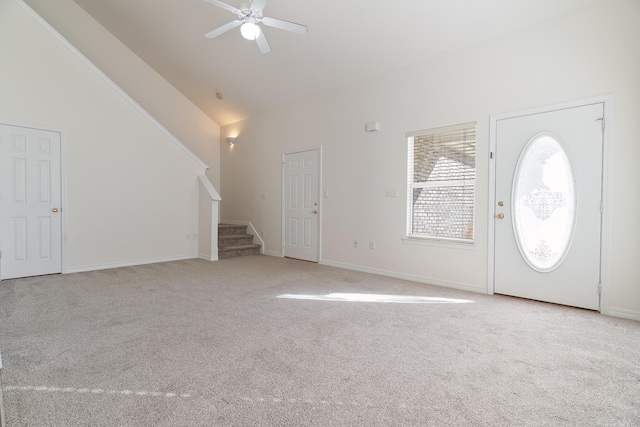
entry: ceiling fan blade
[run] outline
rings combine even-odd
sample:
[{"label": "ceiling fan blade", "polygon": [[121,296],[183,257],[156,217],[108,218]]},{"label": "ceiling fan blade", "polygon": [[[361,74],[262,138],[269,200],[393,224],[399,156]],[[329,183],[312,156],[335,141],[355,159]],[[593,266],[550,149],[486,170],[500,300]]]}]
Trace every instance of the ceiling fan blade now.
[{"label": "ceiling fan blade", "polygon": [[304,25],[291,22],[275,18],[263,17],[262,21],[265,25],[300,34],[306,34],[308,31],[307,27]]},{"label": "ceiling fan blade", "polygon": [[270,46],[263,31],[261,31],[260,36],[256,39],[256,43],[257,43],[261,53],[265,54],[270,52],[271,50]]},{"label": "ceiling fan blade", "polygon": [[253,0],[251,3],[250,9],[254,11],[262,11],[266,5],[268,1],[269,0]]},{"label": "ceiling fan blade", "polygon": [[236,21],[232,21],[207,33],[203,36],[209,39],[212,39],[217,37],[228,31],[241,25],[242,23],[241,21],[237,20]]},{"label": "ceiling fan blade", "polygon": [[217,0],[202,0],[204,1],[219,7],[236,14],[240,13],[240,10],[232,6]]}]

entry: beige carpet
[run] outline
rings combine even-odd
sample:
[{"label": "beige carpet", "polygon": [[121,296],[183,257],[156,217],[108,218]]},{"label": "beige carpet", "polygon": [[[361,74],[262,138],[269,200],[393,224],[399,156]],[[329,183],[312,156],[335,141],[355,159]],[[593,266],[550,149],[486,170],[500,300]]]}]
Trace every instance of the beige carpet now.
[{"label": "beige carpet", "polygon": [[[607,317],[593,312],[513,298],[475,294],[273,257],[253,256],[213,262],[193,260],[75,274],[0,281],[0,346],[3,360],[2,385],[7,426],[524,426],[640,426],[640,323]],[[389,303],[381,295],[394,296]]]}]

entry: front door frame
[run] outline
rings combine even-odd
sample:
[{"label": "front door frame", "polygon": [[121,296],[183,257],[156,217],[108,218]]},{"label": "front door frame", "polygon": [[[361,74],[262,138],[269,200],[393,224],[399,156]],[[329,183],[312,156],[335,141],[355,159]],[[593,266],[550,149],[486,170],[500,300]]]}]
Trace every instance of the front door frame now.
[{"label": "front door frame", "polygon": [[282,153],[282,181],[282,186],[281,221],[282,225],[281,230],[281,249],[282,257],[286,256],[285,250],[286,236],[286,208],[285,204],[286,186],[286,178],[285,163],[287,155],[316,151],[318,154],[318,212],[317,219],[318,223],[316,240],[318,258],[316,262],[320,263],[322,259],[322,237],[323,189],[323,171],[322,173],[323,154],[322,145],[318,146],[320,147],[290,151]]},{"label": "front door frame", "polygon": [[[66,140],[65,133],[62,129],[51,127],[35,125],[28,123],[18,123],[6,120],[0,120],[0,124],[11,127],[26,128],[49,132],[58,133],[60,137],[60,157],[59,161],[60,171],[60,210],[61,222],[60,226],[61,242],[61,258],[60,260],[61,274],[67,274],[66,259],[67,259],[66,232],[66,184]],[[0,270],[0,281],[3,275]]]},{"label": "front door frame", "polygon": [[489,189],[488,212],[488,294],[493,294],[495,286],[495,226],[496,204],[496,167],[495,156],[497,141],[497,125],[499,120],[509,119],[529,115],[551,112],[557,110],[573,108],[598,103],[604,103],[604,121],[602,163],[602,213],[600,259],[600,281],[601,285],[600,306],[600,312],[608,315],[609,307],[609,265],[610,241],[609,237],[610,223],[610,182],[609,178],[610,162],[610,147],[612,104],[611,94],[597,97],[572,101],[568,102],[490,116],[489,163]]}]

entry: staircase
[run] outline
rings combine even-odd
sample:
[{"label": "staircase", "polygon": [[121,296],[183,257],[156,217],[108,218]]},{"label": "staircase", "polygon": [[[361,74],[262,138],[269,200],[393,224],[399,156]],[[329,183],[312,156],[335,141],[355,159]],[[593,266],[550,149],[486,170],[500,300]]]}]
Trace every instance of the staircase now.
[{"label": "staircase", "polygon": [[239,256],[250,255],[259,255],[261,252],[261,245],[253,243],[253,235],[246,233],[247,225],[225,224],[218,224],[218,259],[222,259]]}]

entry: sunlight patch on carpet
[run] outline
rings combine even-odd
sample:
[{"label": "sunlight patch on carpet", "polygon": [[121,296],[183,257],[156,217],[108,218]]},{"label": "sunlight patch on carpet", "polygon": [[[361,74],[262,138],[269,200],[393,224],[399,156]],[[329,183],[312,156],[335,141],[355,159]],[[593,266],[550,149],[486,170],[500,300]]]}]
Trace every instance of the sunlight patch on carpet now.
[{"label": "sunlight patch on carpet", "polygon": [[347,293],[330,293],[332,294],[320,295],[284,294],[277,296],[277,298],[285,299],[308,300],[326,301],[349,302],[365,302],[388,303],[421,304],[449,304],[472,303],[476,301],[471,300],[435,297],[395,295],[371,294]]}]

